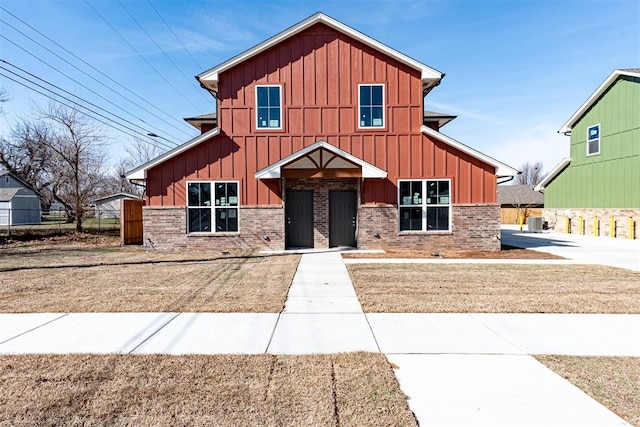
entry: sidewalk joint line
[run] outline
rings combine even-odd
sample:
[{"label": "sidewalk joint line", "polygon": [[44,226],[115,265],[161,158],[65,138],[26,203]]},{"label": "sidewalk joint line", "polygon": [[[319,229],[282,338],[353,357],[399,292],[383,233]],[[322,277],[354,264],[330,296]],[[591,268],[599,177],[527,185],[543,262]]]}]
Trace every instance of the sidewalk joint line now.
[{"label": "sidewalk joint line", "polygon": [[[58,320],[69,315],[71,313],[63,313],[62,315],[37,326],[5,340],[1,342],[0,341],[0,345],[1,345],[19,337],[29,333]],[[23,313],[26,314],[28,313]]]},{"label": "sidewalk joint line", "polygon": [[131,354],[134,352],[150,339],[163,329],[170,323],[176,319],[176,318],[182,314],[181,312],[177,313],[166,322],[157,328],[154,332],[149,335],[139,343],[132,349],[125,354]]}]

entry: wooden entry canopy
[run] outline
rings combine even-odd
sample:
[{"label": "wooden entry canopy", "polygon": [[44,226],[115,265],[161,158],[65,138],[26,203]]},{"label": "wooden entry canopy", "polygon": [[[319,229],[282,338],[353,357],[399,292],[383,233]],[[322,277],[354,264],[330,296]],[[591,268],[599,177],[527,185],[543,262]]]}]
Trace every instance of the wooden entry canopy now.
[{"label": "wooden entry canopy", "polygon": [[319,141],[255,173],[256,179],[268,179],[285,177],[293,178],[387,178],[387,172],[368,163],[324,141]]}]

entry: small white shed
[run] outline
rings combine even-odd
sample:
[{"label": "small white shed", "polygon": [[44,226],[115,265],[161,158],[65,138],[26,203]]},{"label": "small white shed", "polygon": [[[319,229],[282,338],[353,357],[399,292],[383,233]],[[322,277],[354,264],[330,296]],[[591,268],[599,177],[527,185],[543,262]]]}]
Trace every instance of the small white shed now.
[{"label": "small white shed", "polygon": [[97,199],[94,202],[96,217],[103,218],[120,218],[121,203],[123,199],[142,199],[138,196],[126,193],[117,193]]},{"label": "small white shed", "polygon": [[0,226],[12,225],[41,224],[41,215],[40,196],[38,192],[13,174],[5,171],[0,171]]}]

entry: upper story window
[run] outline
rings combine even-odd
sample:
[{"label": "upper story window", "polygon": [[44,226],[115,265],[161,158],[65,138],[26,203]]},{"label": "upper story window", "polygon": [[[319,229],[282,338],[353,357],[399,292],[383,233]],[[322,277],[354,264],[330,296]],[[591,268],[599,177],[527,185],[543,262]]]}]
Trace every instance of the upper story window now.
[{"label": "upper story window", "polygon": [[282,124],[281,118],[282,114],[282,105],[281,86],[275,85],[263,85],[261,86],[256,86],[256,125],[257,129],[282,129]]},{"label": "upper story window", "polygon": [[238,189],[238,182],[212,181],[214,182],[192,182],[188,183],[187,217],[187,233],[202,232],[236,232],[239,230],[238,223],[238,208],[239,204]]},{"label": "upper story window", "polygon": [[384,127],[384,85],[380,84],[363,84],[359,86],[359,128],[380,128]]},{"label": "upper story window", "polygon": [[592,155],[600,153],[600,124],[588,127],[587,132],[587,155]]},{"label": "upper story window", "polygon": [[398,182],[399,196],[399,231],[451,231],[451,210],[450,179],[440,180],[403,180]]}]

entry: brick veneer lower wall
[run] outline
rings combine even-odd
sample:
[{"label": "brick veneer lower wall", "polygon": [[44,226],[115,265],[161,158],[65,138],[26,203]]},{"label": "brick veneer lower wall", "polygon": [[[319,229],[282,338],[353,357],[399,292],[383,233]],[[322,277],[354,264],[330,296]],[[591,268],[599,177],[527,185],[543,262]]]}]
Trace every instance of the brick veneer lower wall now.
[{"label": "brick veneer lower wall", "polygon": [[597,217],[597,224],[596,235],[601,236],[610,236],[610,231],[609,219],[612,215],[615,221],[614,228],[614,233],[615,237],[629,238],[629,218],[633,218],[632,227],[634,238],[640,238],[638,230],[640,222],[640,209],[598,209],[594,208],[584,209],[550,209],[544,208],[542,215],[548,223],[549,229],[558,232],[566,233],[565,217],[569,217],[570,221],[570,233],[579,233],[579,217],[582,216],[583,220],[583,233],[587,235],[594,235],[594,217]]},{"label": "brick veneer lower wall", "polygon": [[[470,204],[468,205],[453,205],[452,210],[452,231],[439,233],[413,232],[398,232],[398,208],[392,205],[360,206],[358,210],[358,247],[365,249],[408,249],[432,251],[451,250],[481,250],[494,251],[500,249],[500,207],[496,204]],[[238,249],[254,250],[261,249],[283,249],[285,245],[284,238],[284,209],[280,207],[243,207],[239,208],[240,224],[240,233],[204,234],[186,234],[185,207],[143,207],[143,213],[145,246],[159,250],[194,249],[221,250]],[[314,232],[316,248],[328,248],[328,225],[320,219],[328,216],[328,189],[358,189],[343,179],[338,185],[329,184],[324,190],[316,189],[318,194],[314,195],[315,219],[316,225]],[[296,188],[300,183],[290,182],[290,188]],[[381,237],[375,238],[376,233]]]},{"label": "brick veneer lower wall", "polygon": [[[398,208],[392,205],[376,206],[363,206],[359,207],[358,232],[358,244],[361,249],[401,249],[435,251],[448,250],[480,250],[493,251],[500,250],[500,206],[495,204],[452,205],[452,232],[398,232]],[[376,232],[380,237],[375,237]]]},{"label": "brick veneer lower wall", "polygon": [[159,250],[194,249],[221,250],[238,249],[254,250],[259,249],[282,249],[284,245],[284,210],[282,207],[240,207],[239,213],[240,232],[214,234],[204,233],[186,234],[186,207],[143,207],[144,239],[144,246]]}]

